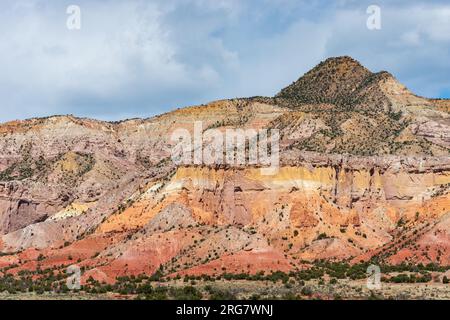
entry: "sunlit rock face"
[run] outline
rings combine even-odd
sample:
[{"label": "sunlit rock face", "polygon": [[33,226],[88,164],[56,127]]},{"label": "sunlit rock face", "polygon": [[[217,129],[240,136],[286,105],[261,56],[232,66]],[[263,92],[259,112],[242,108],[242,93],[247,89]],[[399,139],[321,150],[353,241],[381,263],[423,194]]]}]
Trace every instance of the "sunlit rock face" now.
[{"label": "sunlit rock face", "polygon": [[[449,216],[450,212],[450,123],[447,100],[434,100],[417,97],[386,72],[372,73],[348,56],[326,60],[273,98],[260,97],[217,101],[206,105],[181,109],[149,119],[134,119],[113,123],[62,116],[11,122],[0,125],[0,248],[8,256],[0,257],[0,267],[17,264],[13,271],[36,268],[39,260],[40,267],[72,264],[74,259],[86,267],[88,275],[111,283],[117,275],[153,273],[162,266],[167,274],[216,274],[227,272],[287,271],[300,268],[306,263],[319,259],[343,260],[357,262],[376,256],[387,263],[401,262],[450,264]],[[278,129],[280,134],[280,167],[271,175],[263,174],[259,165],[175,165],[171,158],[174,142],[170,139],[174,130],[185,129],[194,136],[197,122],[202,124],[202,132],[212,129],[225,133],[227,129]]]}]

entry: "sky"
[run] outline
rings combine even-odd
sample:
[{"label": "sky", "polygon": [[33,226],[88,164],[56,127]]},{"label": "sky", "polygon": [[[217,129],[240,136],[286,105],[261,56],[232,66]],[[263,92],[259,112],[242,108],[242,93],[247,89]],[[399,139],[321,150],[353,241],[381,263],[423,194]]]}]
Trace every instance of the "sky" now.
[{"label": "sky", "polygon": [[[17,0],[0,0],[0,122],[26,118],[65,114],[108,120],[116,120],[138,117],[145,118],[181,107],[206,103],[217,99],[254,96],[272,96],[323,60],[333,56],[350,55],[373,71],[387,70],[414,92],[422,96],[450,98],[450,1],[390,0],[386,1],[342,0],[146,0],[73,0],[69,1]],[[366,11],[371,4],[380,7],[380,29],[370,30],[366,24],[372,13]],[[69,29],[66,22],[74,16],[66,10],[72,4],[80,9],[80,29]]]}]

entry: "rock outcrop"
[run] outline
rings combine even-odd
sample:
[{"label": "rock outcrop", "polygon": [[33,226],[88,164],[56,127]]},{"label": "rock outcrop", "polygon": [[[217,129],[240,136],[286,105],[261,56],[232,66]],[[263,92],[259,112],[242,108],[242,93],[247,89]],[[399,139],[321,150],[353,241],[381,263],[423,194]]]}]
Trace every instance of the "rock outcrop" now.
[{"label": "rock outcrop", "polygon": [[[376,257],[388,263],[404,262],[450,264],[449,218],[450,210],[450,121],[447,101],[422,98],[413,94],[386,72],[372,73],[350,57],[328,59],[273,98],[259,97],[218,101],[206,105],[181,109],[149,119],[135,119],[112,123],[66,116],[10,122],[0,126],[0,248],[5,256],[0,258],[0,266],[16,265],[12,272],[38,267],[68,265],[75,259],[93,276],[112,282],[117,275],[153,273],[162,266],[167,274],[216,274],[226,272],[257,272],[263,270],[290,270],[302,267],[303,262],[319,259],[358,261]],[[171,159],[172,146],[171,135],[176,129],[185,129],[192,134],[196,121],[201,121],[203,131],[210,129],[278,129],[280,133],[280,168],[275,175],[262,175],[259,166],[191,165],[176,166]]]}]

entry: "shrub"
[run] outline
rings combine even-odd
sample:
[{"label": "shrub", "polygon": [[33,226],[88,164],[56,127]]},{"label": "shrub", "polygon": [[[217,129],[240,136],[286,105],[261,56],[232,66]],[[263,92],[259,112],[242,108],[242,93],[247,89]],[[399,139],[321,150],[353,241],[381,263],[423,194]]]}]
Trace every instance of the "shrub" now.
[{"label": "shrub", "polygon": [[301,289],[301,294],[305,296],[311,296],[313,293],[312,289],[309,287],[306,286]]},{"label": "shrub", "polygon": [[328,237],[326,233],[321,233],[317,238],[317,240],[327,239]]}]

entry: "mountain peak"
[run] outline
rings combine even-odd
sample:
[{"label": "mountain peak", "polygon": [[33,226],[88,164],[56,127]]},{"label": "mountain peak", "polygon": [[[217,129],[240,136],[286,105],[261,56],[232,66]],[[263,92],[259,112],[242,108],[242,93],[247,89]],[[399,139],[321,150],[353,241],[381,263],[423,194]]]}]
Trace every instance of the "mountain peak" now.
[{"label": "mountain peak", "polygon": [[362,68],[367,70],[359,61],[349,56],[340,56],[336,57],[332,57],[328,58],[319,64],[317,67],[332,66],[341,66],[345,67],[350,66],[356,68]]},{"label": "mountain peak", "polygon": [[323,61],[314,68],[308,72],[295,82],[282,90],[276,97],[295,101],[300,104],[307,104],[328,103],[338,105],[349,96],[372,74],[368,69],[363,66],[356,60],[348,56],[342,56],[340,57],[333,57]]}]

